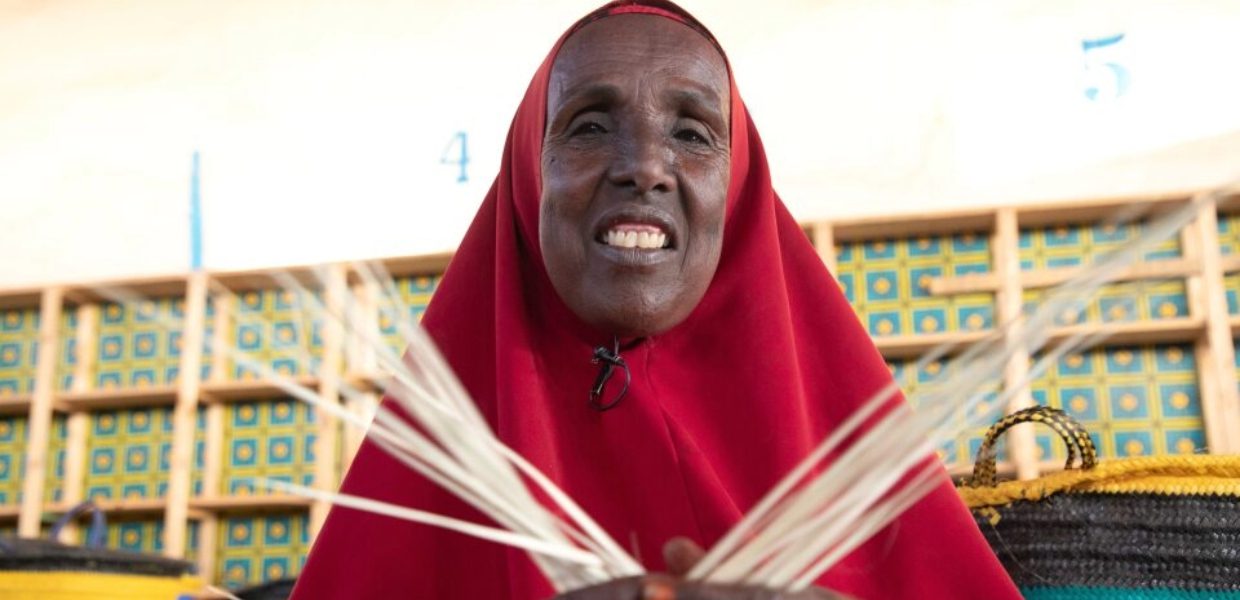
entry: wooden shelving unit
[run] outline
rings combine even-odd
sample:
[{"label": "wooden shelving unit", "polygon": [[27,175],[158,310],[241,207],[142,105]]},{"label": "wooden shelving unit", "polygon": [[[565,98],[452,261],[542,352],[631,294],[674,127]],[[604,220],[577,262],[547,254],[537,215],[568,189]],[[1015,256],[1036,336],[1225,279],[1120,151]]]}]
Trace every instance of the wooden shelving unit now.
[{"label": "wooden shelving unit", "polygon": [[[207,273],[133,280],[0,290],[0,308],[37,308],[42,314],[34,389],[29,393],[0,397],[0,415],[26,414],[28,426],[23,504],[0,506],[0,520],[17,520],[20,535],[37,537],[44,513],[59,513],[83,499],[91,413],[137,407],[172,407],[172,451],[166,496],[156,499],[127,499],[100,502],[108,513],[163,519],[168,556],[183,555],[189,520],[198,523],[198,566],[209,578],[214,571],[222,517],[245,511],[306,511],[313,533],[326,515],[326,505],[287,495],[228,495],[223,493],[226,416],[234,403],[285,397],[280,388],[263,381],[231,378],[229,357],[223,353],[203,354],[203,341],[225,346],[240,301],[247,292],[275,289],[274,272],[287,273],[333,310],[352,310],[356,319],[378,324],[377,295],[349,265],[340,265]],[[908,359],[944,343],[966,345],[1000,333],[1022,312],[1025,292],[1063,283],[1080,271],[1077,267],[1021,270],[1018,245],[1022,228],[1091,222],[1137,203],[1158,212],[1186,204],[1190,194],[1170,194],[1161,196],[959,211],[928,215],[807,223],[805,228],[827,267],[837,272],[836,246],[845,242],[964,233],[988,237],[992,265],[988,273],[933,278],[927,287],[931,295],[995,294],[994,323],[985,330],[878,336],[874,343],[888,359]],[[1240,316],[1229,315],[1224,297],[1224,274],[1240,271],[1240,256],[1220,255],[1215,211],[1203,211],[1198,222],[1181,236],[1182,258],[1136,264],[1119,277],[1126,281],[1178,279],[1187,285],[1188,314],[1166,319],[1068,325],[1053,330],[1052,342],[1080,334],[1107,334],[1107,344],[1191,343],[1198,364],[1200,398],[1210,453],[1240,453],[1240,402],[1234,365],[1233,337],[1240,334]],[[101,308],[116,297],[115,289],[142,296],[183,298],[183,345],[176,382],[141,388],[96,389],[93,375]],[[372,352],[345,342],[341,331],[324,326],[317,370],[297,377],[297,383],[359,415],[379,400],[384,376]],[[316,440],[312,485],[319,489],[334,489],[361,442],[361,435],[319,412],[314,423]],[[1031,432],[1015,432],[1008,440],[1009,461],[999,471],[1025,478],[1062,468],[1062,464],[1038,459]],[[67,420],[62,498],[57,503],[44,502],[43,490],[50,468],[49,448],[52,419],[59,413]],[[441,274],[451,259],[450,254],[377,260],[393,277]],[[78,349],[71,389],[61,391],[57,379],[59,340],[72,335]],[[1004,375],[1011,385],[1027,373],[1029,357],[1016,357]],[[204,463],[200,474],[194,467],[194,435],[203,439]],[[76,311],[76,331],[62,331],[61,314],[65,310]],[[1006,407],[1010,412],[1033,402],[1026,392]],[[1240,210],[1240,201],[1228,200],[1218,209],[1225,214]],[[202,492],[194,494],[191,480],[201,474]],[[203,364],[210,364],[210,377],[200,380]],[[953,475],[964,475],[966,467],[956,466]],[[199,411],[205,414],[200,435]],[[203,340],[213,330],[215,340]]]}]

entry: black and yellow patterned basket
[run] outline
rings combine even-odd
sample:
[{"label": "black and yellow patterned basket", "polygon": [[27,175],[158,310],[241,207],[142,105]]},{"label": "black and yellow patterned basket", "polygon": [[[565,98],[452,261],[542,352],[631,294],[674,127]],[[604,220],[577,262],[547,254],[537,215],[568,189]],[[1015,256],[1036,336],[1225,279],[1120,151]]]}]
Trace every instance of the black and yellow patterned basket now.
[{"label": "black and yellow patterned basket", "polygon": [[106,531],[102,513],[90,503],[86,502],[74,508],[52,528],[51,537],[55,538],[58,530],[80,512],[93,511],[96,518],[84,547],[61,544],[51,540],[0,538],[0,598],[12,600],[176,600],[192,598],[194,593],[202,589],[202,581],[192,573],[193,564],[184,561],[102,547]]},{"label": "black and yellow patterned basket", "polygon": [[[958,489],[996,554],[1028,599],[1240,599],[1240,456],[1173,456],[1096,461],[1092,442],[1082,427],[1056,408],[1036,407],[1010,415],[990,429],[979,451],[974,477]],[[1056,431],[1068,446],[1068,462],[1063,471],[1029,481],[995,482],[993,443],[1009,428],[1023,422],[1043,423]]]}]

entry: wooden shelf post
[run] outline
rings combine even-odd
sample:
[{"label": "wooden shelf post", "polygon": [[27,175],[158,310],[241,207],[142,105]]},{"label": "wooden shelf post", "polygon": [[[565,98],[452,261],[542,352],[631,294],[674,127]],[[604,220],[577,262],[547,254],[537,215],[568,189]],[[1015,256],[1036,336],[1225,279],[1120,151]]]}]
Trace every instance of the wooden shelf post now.
[{"label": "wooden shelf post", "polygon": [[[1023,307],[1023,289],[1019,253],[1019,226],[1015,209],[1002,207],[997,213],[994,233],[991,240],[995,271],[999,278],[1000,284],[996,297],[997,327],[1004,328],[1006,341],[1010,343],[1021,335],[1022,326],[1020,320]],[[1006,435],[1007,448],[1009,459],[1014,465],[1017,477],[1022,480],[1034,479],[1039,475],[1036,439],[1031,423],[1013,427]],[[1004,370],[1004,389],[1011,389],[1019,386],[1023,388],[1010,399],[1005,411],[1009,414],[1034,405],[1028,386],[1023,381],[1028,376],[1030,356],[1024,349],[1016,349]]]},{"label": "wooden shelf post", "polygon": [[[67,417],[67,433],[62,502],[70,507],[83,501],[88,449],[87,445],[90,423],[90,413],[84,410],[72,410]],[[83,392],[93,390],[99,326],[100,308],[96,303],[78,306],[75,339],[75,365],[71,390],[75,392]],[[76,526],[65,527],[61,540],[65,543],[75,543],[77,538]]]},{"label": "wooden shelf post", "polygon": [[[203,497],[210,499],[218,498],[221,492],[223,465],[226,450],[224,446],[225,404],[212,402],[206,405],[206,425],[204,451]],[[230,341],[230,327],[235,298],[231,293],[222,292],[212,295],[214,309],[211,372],[208,381],[214,383],[227,381],[229,377],[228,369],[229,359],[226,349]],[[208,510],[199,519],[197,568],[200,574],[206,581],[211,581],[214,576],[220,527],[219,515]]]},{"label": "wooden shelf post", "polygon": [[838,276],[838,267],[835,246],[834,228],[830,222],[823,221],[817,222],[813,225],[813,243],[819,255],[833,276]]},{"label": "wooden shelf post", "polygon": [[58,287],[44,289],[41,296],[40,318],[36,372],[32,399],[29,411],[23,490],[18,521],[18,535],[27,538],[39,537],[43,504],[44,486],[48,464],[52,416],[56,385],[55,376],[59,346],[59,331],[63,301],[63,289]]},{"label": "wooden shelf post", "polygon": [[[344,296],[347,292],[347,269],[342,263],[330,267],[327,274],[325,301],[327,313],[323,326],[323,355],[319,370],[319,396],[324,402],[339,403],[339,395],[343,353],[344,332],[339,319],[330,315],[343,315]],[[316,437],[314,449],[315,458],[313,483],[315,489],[335,493],[337,486],[337,420],[325,411],[319,410],[316,415]],[[331,504],[316,500],[311,506],[309,523],[311,535],[317,535],[327,517]]]},{"label": "wooden shelf post", "polygon": [[164,554],[171,558],[183,558],[185,553],[189,501],[191,494],[191,478],[194,461],[194,435],[196,427],[196,414],[200,384],[207,290],[207,276],[205,272],[194,272],[189,275],[186,291],[185,315],[182,327],[182,344],[177,385],[177,398],[173,413],[173,441],[171,451],[164,529],[165,541]]},{"label": "wooden shelf post", "polygon": [[1202,382],[1213,381],[1201,389],[1201,406],[1208,448],[1212,454],[1229,454],[1240,453],[1240,393],[1237,389],[1234,349],[1224,285],[1218,232],[1216,205],[1211,202],[1200,203],[1194,233],[1198,243],[1194,251],[1199,253],[1202,266],[1200,289],[1206,326],[1204,343],[1198,343],[1195,352]]}]

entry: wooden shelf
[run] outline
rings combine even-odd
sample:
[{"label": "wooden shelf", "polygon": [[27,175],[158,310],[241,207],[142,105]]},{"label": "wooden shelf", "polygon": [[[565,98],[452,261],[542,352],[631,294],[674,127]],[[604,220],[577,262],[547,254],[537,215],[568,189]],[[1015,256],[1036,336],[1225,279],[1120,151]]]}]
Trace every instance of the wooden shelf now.
[{"label": "wooden shelf", "polygon": [[1101,333],[1106,336],[1099,344],[1108,346],[1125,345],[1191,342],[1204,335],[1205,325],[1204,318],[1175,318],[1171,319],[1105,323],[1087,323],[1058,327],[1051,332],[1048,346],[1061,342],[1074,335],[1081,334],[1088,336]]},{"label": "wooden shelf", "polygon": [[1122,211],[1131,210],[1143,217],[1149,217],[1183,205],[1197,192],[1194,191],[1180,192],[1088,200],[1067,200],[1032,204],[1016,207],[1018,220],[1022,228],[1052,226],[1069,223],[1077,224],[1095,222],[1112,217]]},{"label": "wooden shelf", "polygon": [[[249,380],[205,382],[200,387],[200,397],[204,403],[224,403],[287,397],[288,395],[271,381],[263,379]],[[318,378],[310,375],[305,375],[289,378],[297,384],[315,390],[318,386]]]},{"label": "wooden shelf", "polygon": [[[1110,283],[1154,279],[1180,279],[1199,274],[1201,270],[1201,261],[1182,259],[1141,262],[1131,265],[1112,278]],[[1001,284],[1001,279],[996,273],[986,273],[947,277],[937,277],[932,279],[929,286],[929,292],[935,296],[971,293],[997,292]],[[1020,277],[1022,288],[1027,290],[1054,287],[1065,283],[1080,274],[1087,267],[1081,266],[1023,271]],[[1239,261],[1236,269],[1240,269]]]},{"label": "wooden shelf", "polygon": [[108,297],[107,289],[123,290],[126,295],[138,296],[151,298],[158,297],[182,297],[186,294],[187,278],[183,275],[167,275],[121,280],[115,280],[65,286],[65,299],[67,303],[77,305],[108,302],[113,301]]},{"label": "wooden shelf", "polygon": [[285,494],[256,494],[241,496],[217,496],[192,498],[189,502],[190,507],[197,510],[217,512],[234,510],[259,509],[305,509],[311,506],[312,500],[300,496]]},{"label": "wooden shelf", "polygon": [[4,396],[0,396],[0,416],[21,415],[27,414],[32,400],[32,394],[17,394]]},{"label": "wooden shelf", "polygon": [[1240,270],[1240,255],[1222,255],[1220,262],[1220,266],[1224,274],[1230,274]]},{"label": "wooden shelf", "polygon": [[174,385],[160,385],[146,388],[122,388],[98,390],[62,392],[57,394],[56,401],[64,410],[102,410],[120,408],[165,406],[175,405],[178,388]]},{"label": "wooden shelf", "polygon": [[[153,514],[161,513],[166,509],[167,501],[162,498],[128,498],[124,499],[93,499],[94,504],[106,514],[110,516],[121,514],[130,515]],[[46,512],[63,514],[72,509],[75,504],[61,502],[50,505],[46,508]]]},{"label": "wooden shelf", "polygon": [[372,373],[350,372],[342,376],[342,382],[360,391],[379,394],[384,394],[384,382],[392,376],[382,373]]},{"label": "wooden shelf", "polygon": [[933,214],[910,214],[897,217],[868,217],[831,221],[835,243],[917,236],[965,233],[984,233],[993,230],[995,222],[995,214],[993,209],[967,209]]},{"label": "wooden shelf", "polygon": [[0,290],[0,309],[38,309],[40,306],[43,288],[14,288],[10,289]]},{"label": "wooden shelf", "polygon": [[[392,277],[403,277],[442,274],[447,267],[453,255],[452,251],[419,256],[391,257],[374,261],[382,264]],[[355,273],[349,273],[348,284],[356,283],[360,280]]]},{"label": "wooden shelf", "polygon": [[886,358],[911,358],[920,356],[932,349],[945,344],[957,344],[963,346],[977,342],[995,334],[990,330],[982,331],[947,332],[928,334],[916,334],[892,336],[875,336],[873,339],[881,354]]}]

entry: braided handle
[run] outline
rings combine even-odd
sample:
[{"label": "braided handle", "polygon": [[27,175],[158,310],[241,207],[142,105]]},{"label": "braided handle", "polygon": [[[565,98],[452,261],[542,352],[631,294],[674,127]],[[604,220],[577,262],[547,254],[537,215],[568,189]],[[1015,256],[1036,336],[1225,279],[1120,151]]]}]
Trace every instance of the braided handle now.
[{"label": "braided handle", "polygon": [[1067,448],[1067,457],[1064,469],[1071,469],[1079,454],[1081,469],[1092,469],[1097,462],[1096,451],[1092,440],[1083,426],[1061,410],[1045,406],[1034,406],[1010,414],[996,422],[988,431],[977,453],[972,477],[964,484],[970,487],[990,487],[996,484],[996,456],[994,446],[1000,436],[1015,425],[1028,422],[1045,424],[1055,431],[1064,442]]}]

